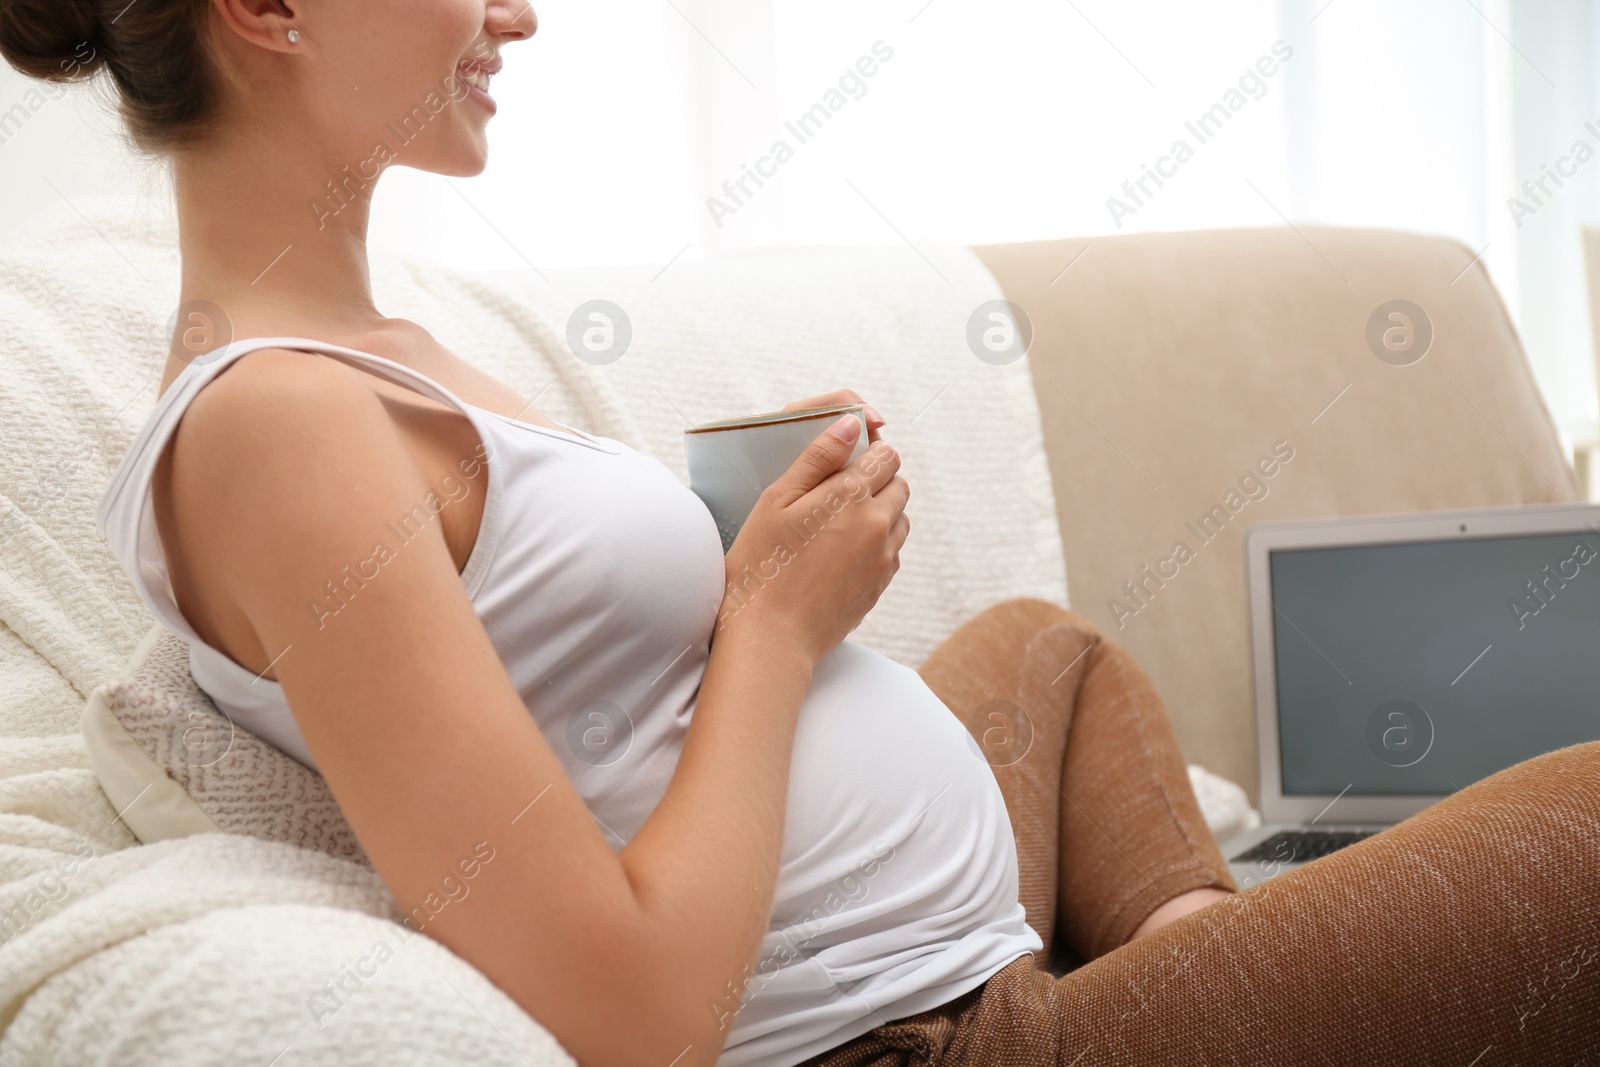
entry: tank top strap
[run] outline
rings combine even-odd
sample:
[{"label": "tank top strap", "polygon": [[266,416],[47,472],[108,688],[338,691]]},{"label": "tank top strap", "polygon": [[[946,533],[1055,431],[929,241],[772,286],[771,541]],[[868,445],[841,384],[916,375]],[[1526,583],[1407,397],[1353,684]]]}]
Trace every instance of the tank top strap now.
[{"label": "tank top strap", "polygon": [[489,431],[470,406],[438,382],[396,362],[369,353],[309,338],[280,336],[237,340],[196,358],[172,381],[118,466],[96,508],[95,521],[106,536],[112,550],[151,611],[169,629],[193,643],[204,643],[179,611],[149,500],[155,468],[190,401],[226,367],[250,352],[268,348],[303,350],[334,357],[462,411],[472,422],[483,441],[489,441]]},{"label": "tank top strap", "polygon": [[194,393],[230,363],[251,352],[266,348],[305,350],[333,357],[358,366],[391,382],[411,388],[440,402],[465,411],[469,406],[455,394],[435,380],[397,362],[363,351],[309,338],[280,336],[252,338],[233,342],[197,358],[189,366],[200,368]]}]

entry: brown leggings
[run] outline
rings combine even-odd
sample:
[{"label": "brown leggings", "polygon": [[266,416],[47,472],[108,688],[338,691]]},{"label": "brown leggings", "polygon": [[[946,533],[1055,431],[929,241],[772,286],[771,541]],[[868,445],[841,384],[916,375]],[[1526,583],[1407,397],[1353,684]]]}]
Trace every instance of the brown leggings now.
[{"label": "brown leggings", "polygon": [[1160,904],[1183,891],[1209,886],[1237,889],[1200,813],[1174,733],[1150,681],[1128,654],[1083,618],[1042,600],[1018,599],[997,605],[972,619],[935,651],[918,673],[971,729],[993,764],[1017,836],[1022,900],[1050,955],[1051,972],[1029,955],[1012,962],[978,988],[942,1006],[877,1028],[806,1062],[805,1067],[885,1067],[914,1064],[1065,1067],[1249,1064],[1600,1067],[1600,742],[1575,746],[1518,765],[1462,790],[1384,833],[1249,888],[1130,942],[1132,931]]}]

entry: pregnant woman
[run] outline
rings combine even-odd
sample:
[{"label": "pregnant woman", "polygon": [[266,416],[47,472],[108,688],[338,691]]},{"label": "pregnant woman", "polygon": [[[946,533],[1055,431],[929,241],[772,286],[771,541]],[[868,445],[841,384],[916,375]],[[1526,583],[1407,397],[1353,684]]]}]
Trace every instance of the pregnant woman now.
[{"label": "pregnant woman", "polygon": [[[239,341],[218,348],[177,337],[154,412],[117,471],[96,515],[151,610],[190,643],[195,679],[237,722],[321,772],[401,911],[410,911],[484,841],[495,851],[467,899],[440,912],[427,931],[483,971],[589,1067],[607,1065],[1353,1063],[1570,1063],[1587,1054],[1579,1022],[1600,1017],[1594,745],[1570,749],[1508,770],[1349,850],[1239,893],[1202,821],[1162,705],[1136,664],[1080,618],[1039,600],[1007,601],[970,620],[916,672],[844,640],[896,574],[909,488],[874,411],[867,454],[848,464],[853,422],[828,427],[761,500],[725,558],[711,516],[666,467],[617,441],[558,424],[412,323],[383,317],[370,295],[365,232],[375,178],[394,163],[455,176],[482,170],[501,48],[536,31],[525,0],[0,0],[0,52],[19,71],[56,80],[109,76],[138,143],[170,159],[179,208],[184,306],[226,314]],[[803,544],[795,530],[820,507],[832,518]],[[790,405],[860,399],[846,390]]]}]

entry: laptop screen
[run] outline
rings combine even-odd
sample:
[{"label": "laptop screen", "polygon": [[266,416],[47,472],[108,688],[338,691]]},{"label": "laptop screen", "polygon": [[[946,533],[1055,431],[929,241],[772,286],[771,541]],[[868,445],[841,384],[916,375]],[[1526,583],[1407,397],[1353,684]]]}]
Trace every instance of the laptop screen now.
[{"label": "laptop screen", "polygon": [[1283,794],[1447,794],[1508,766],[1559,747],[1600,738],[1600,533],[1569,533],[1309,549],[1275,549],[1269,552]]}]

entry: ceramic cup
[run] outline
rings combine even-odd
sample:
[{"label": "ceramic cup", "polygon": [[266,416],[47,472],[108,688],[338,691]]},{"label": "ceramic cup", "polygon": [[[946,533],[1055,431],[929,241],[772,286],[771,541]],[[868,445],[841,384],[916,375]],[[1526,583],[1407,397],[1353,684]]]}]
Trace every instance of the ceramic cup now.
[{"label": "ceramic cup", "polygon": [[690,487],[703,501],[714,517],[725,554],[754,506],[762,490],[786,472],[810,443],[844,414],[854,415],[862,425],[847,463],[859,458],[868,448],[868,432],[863,403],[764,413],[708,423],[685,430],[684,437]]}]

